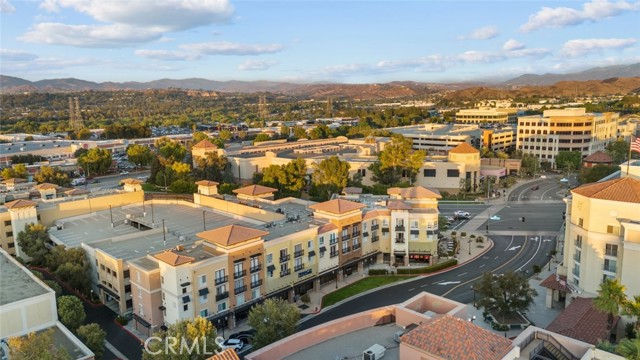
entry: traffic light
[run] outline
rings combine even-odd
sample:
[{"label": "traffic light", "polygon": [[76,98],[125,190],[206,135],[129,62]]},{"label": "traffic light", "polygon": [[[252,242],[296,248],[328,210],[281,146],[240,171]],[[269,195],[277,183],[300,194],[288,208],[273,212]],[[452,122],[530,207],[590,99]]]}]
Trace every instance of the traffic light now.
[{"label": "traffic light", "polygon": [[563,212],[563,213],[562,217],[564,221],[566,218],[566,212]]},{"label": "traffic light", "polygon": [[521,217],[521,222],[525,222],[525,217]]}]

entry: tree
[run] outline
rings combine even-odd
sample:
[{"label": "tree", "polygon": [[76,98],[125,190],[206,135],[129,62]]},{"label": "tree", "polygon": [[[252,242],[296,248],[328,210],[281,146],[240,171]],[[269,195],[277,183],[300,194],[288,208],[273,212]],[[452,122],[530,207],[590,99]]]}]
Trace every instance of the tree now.
[{"label": "tree", "polygon": [[24,164],[20,163],[15,165],[11,167],[8,167],[2,170],[2,174],[1,175],[3,179],[20,178],[25,178],[28,176],[28,172],[26,167]]},{"label": "tree", "polygon": [[373,172],[373,180],[379,183],[392,186],[397,185],[402,177],[407,177],[413,182],[417,173],[422,166],[426,152],[422,150],[412,150],[412,140],[398,134],[394,134],[392,139],[378,155],[378,161],[368,168]]},{"label": "tree", "polygon": [[85,321],[86,316],[81,300],[75,296],[68,295],[66,296],[62,296],[57,299],[57,303],[58,315],[60,320],[65,326],[74,331]]},{"label": "tree", "polygon": [[95,355],[96,360],[100,360],[102,358],[104,351],[104,342],[106,337],[106,333],[98,324],[94,323],[89,324],[80,326],[77,330],[77,334],[80,339]]},{"label": "tree", "polygon": [[569,172],[572,170],[576,170],[580,167],[582,160],[582,155],[580,151],[559,151],[555,161],[557,169],[565,169]]},{"label": "tree", "polygon": [[614,164],[620,164],[626,160],[628,156],[630,144],[623,139],[619,139],[614,142],[609,143],[606,148],[606,152],[610,155],[614,162]]},{"label": "tree", "polygon": [[617,279],[607,279],[600,284],[600,289],[597,291],[598,295],[593,300],[593,306],[597,309],[608,314],[608,325],[610,329],[613,325],[615,317],[619,315],[621,307],[626,301],[625,288]]},{"label": "tree", "polygon": [[259,133],[254,140],[254,144],[259,143],[257,142],[262,142],[271,140],[271,138],[268,134],[264,133]]},{"label": "tree", "polygon": [[76,133],[76,138],[80,140],[86,140],[90,138],[92,134],[90,130],[86,128],[82,128],[84,129],[79,130],[77,134]]},{"label": "tree", "polygon": [[540,163],[538,158],[534,156],[528,154],[524,154],[522,158],[521,165],[521,173],[522,173],[526,176],[533,176],[537,171],[540,167]]},{"label": "tree", "polygon": [[61,295],[62,295],[62,288],[56,281],[52,280],[43,280],[47,285],[48,286],[55,292],[56,296],[57,297]]},{"label": "tree", "polygon": [[97,148],[92,148],[85,153],[77,159],[79,164],[85,172],[85,175],[98,174],[104,174],[110,169],[112,164],[112,160],[111,153],[105,149]]},{"label": "tree", "polygon": [[225,142],[231,139],[233,135],[230,130],[224,129],[219,132],[219,138],[223,141]]},{"label": "tree", "polygon": [[263,347],[288,336],[296,332],[297,327],[297,323],[300,317],[298,309],[293,305],[282,299],[277,298],[268,299],[262,304],[253,307],[249,313],[249,324],[256,330],[253,346],[257,349]]},{"label": "tree", "polygon": [[[195,319],[182,321],[169,325],[168,330],[154,333],[155,337],[162,339],[162,341],[149,341],[148,351],[143,351],[143,360],[204,360],[211,356],[218,348],[216,341],[216,332],[211,322],[201,317],[196,317]],[[173,341],[166,341],[172,348],[165,352],[165,338],[173,338],[177,340],[172,347]]]},{"label": "tree", "polygon": [[127,152],[128,160],[133,163],[137,166],[145,166],[151,162],[153,155],[148,147],[136,144],[128,145]]},{"label": "tree", "polygon": [[210,152],[203,158],[196,158],[197,169],[194,169],[194,174],[197,179],[203,179],[220,182],[230,182],[234,179],[231,173],[231,165],[229,162],[227,157],[223,155],[221,157],[216,151]]},{"label": "tree", "polygon": [[535,289],[530,288],[528,279],[516,272],[512,271],[508,271],[501,276],[497,276],[489,272],[483,274],[479,282],[474,285],[474,289],[479,297],[477,304],[489,312],[496,311],[503,316],[515,311],[526,311],[533,302],[534,298],[537,294]]},{"label": "tree", "polygon": [[211,140],[208,135],[203,132],[202,132],[197,131],[193,133],[192,138],[193,139],[193,143],[196,144],[205,139],[211,141]]},{"label": "tree", "polygon": [[595,182],[619,170],[621,168],[616,165],[612,166],[608,165],[596,165],[592,167],[585,167],[581,169],[578,178],[581,184],[585,184]]},{"label": "tree", "polygon": [[307,139],[308,137],[307,131],[301,126],[295,126],[293,129],[293,136],[297,139]]},{"label": "tree", "polygon": [[10,338],[8,341],[10,352],[10,358],[13,360],[68,360],[72,359],[65,349],[56,347],[53,338],[54,329],[49,329],[39,333],[32,332],[25,337],[20,337]]},{"label": "tree", "polygon": [[330,128],[326,125],[324,124],[320,124],[314,128],[310,131],[309,135],[311,139],[324,139],[328,138],[332,136],[332,132]]},{"label": "tree", "polygon": [[[346,161],[342,161],[336,156],[332,156],[317,163],[313,164],[314,171],[312,175],[312,181],[316,191],[321,195],[327,194],[327,196],[340,190],[348,185],[350,164]],[[324,196],[319,196],[324,199]]]},{"label": "tree", "polygon": [[89,285],[88,267],[87,265],[70,262],[66,262],[59,266],[55,273],[59,278],[68,284],[72,288],[82,292],[86,292],[89,288],[90,284]]},{"label": "tree", "polygon": [[640,338],[633,339],[629,339],[625,338],[619,342],[619,343],[616,347],[616,352],[620,355],[624,357],[629,360],[640,360]]},{"label": "tree", "polygon": [[182,179],[178,179],[174,181],[167,187],[170,192],[184,194],[192,194],[196,192],[197,190],[197,186],[193,182],[186,180]]},{"label": "tree", "polygon": [[68,186],[71,184],[71,180],[67,174],[56,167],[55,168],[48,166],[42,166],[39,171],[35,175],[33,179],[39,183],[50,183],[55,184],[61,186]]},{"label": "tree", "polygon": [[166,137],[164,137],[157,140],[156,141],[155,145],[158,151],[162,158],[161,161],[162,164],[171,164],[175,162],[180,162],[184,159],[186,152],[185,147],[178,143],[173,141]]},{"label": "tree", "polygon": [[48,250],[45,244],[50,241],[47,231],[47,229],[44,225],[31,223],[26,225],[24,230],[19,232],[17,239],[18,244],[20,248],[25,254],[31,258],[31,263],[35,265],[44,265]]},{"label": "tree", "polygon": [[638,337],[640,337],[640,295],[635,295],[632,299],[628,299],[623,305],[623,313],[634,318],[635,318],[634,330]]}]

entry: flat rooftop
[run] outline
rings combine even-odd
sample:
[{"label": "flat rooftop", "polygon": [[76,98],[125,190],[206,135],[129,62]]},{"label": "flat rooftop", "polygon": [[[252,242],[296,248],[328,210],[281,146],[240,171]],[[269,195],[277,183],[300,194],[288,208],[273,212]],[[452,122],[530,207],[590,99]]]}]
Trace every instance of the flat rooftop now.
[{"label": "flat rooftop", "polygon": [[399,344],[394,341],[394,333],[405,330],[394,323],[391,324],[370,327],[338,336],[323,342],[312,346],[284,358],[286,360],[305,360],[328,359],[362,359],[363,352],[373,345],[378,344],[386,348],[384,356],[384,360],[399,360]]},{"label": "flat rooftop", "polygon": [[33,275],[25,268],[17,264],[8,253],[1,251],[0,262],[0,306],[9,304],[54,291],[46,287],[32,277]]}]

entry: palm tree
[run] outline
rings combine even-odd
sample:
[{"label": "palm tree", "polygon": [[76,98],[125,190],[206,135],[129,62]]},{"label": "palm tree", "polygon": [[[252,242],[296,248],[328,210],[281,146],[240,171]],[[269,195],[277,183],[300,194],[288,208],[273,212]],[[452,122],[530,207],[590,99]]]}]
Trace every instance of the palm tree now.
[{"label": "palm tree", "polygon": [[640,360],[640,338],[633,339],[629,339],[625,338],[626,339],[622,339],[616,347],[616,352],[620,355],[625,357],[625,359],[634,360]]},{"label": "palm tree", "polygon": [[636,295],[631,299],[627,300],[623,305],[623,314],[630,316],[635,318],[635,322],[634,326],[636,334],[640,335],[640,295]]},{"label": "palm tree", "polygon": [[598,295],[593,300],[594,307],[599,310],[608,314],[608,326],[611,330],[615,317],[619,315],[621,306],[627,302],[627,299],[625,293],[625,286],[621,284],[617,279],[608,279],[600,284],[600,289],[597,291]]}]

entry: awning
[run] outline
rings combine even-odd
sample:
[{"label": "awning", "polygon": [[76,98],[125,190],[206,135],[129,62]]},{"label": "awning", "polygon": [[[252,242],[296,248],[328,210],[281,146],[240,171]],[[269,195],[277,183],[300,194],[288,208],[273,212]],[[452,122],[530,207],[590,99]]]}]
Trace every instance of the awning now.
[{"label": "awning", "polygon": [[308,254],[308,256],[309,258],[315,256],[316,254],[314,250],[310,250]]},{"label": "awning", "polygon": [[320,252],[326,252],[327,250],[325,246],[321,246],[319,249]]},{"label": "awning", "polygon": [[439,234],[439,230],[427,230],[427,235],[432,235]]},{"label": "awning", "polygon": [[363,231],[363,237],[368,237],[369,235],[369,233],[365,231],[364,233]]},{"label": "awning", "polygon": [[268,266],[267,267],[267,271],[275,271],[275,269],[276,269],[274,265],[273,264]]},{"label": "awning", "polygon": [[246,260],[246,258],[242,258],[240,259],[234,260],[234,263],[237,263],[242,262]]},{"label": "awning", "polygon": [[204,289],[199,289],[199,294],[200,296],[207,295],[209,293],[209,289],[207,288],[202,288]]},{"label": "awning", "polygon": [[110,289],[105,286],[101,284],[98,284],[98,288],[100,288],[109,295],[119,301],[120,299],[119,295],[118,295]]},{"label": "awning", "polygon": [[181,283],[180,285],[181,287],[185,287],[190,285],[190,282],[184,282],[186,283]]},{"label": "awning", "polygon": [[252,258],[257,257],[262,255],[262,253],[259,253],[255,254],[249,256]]},{"label": "awning", "polygon": [[138,315],[134,313],[133,316],[134,320],[135,320],[142,325],[147,328],[150,328],[151,326],[151,324],[144,319],[139,316]]},{"label": "awning", "polygon": [[190,301],[190,296],[185,296],[183,297],[182,298],[183,304],[189,303],[191,300]]}]

